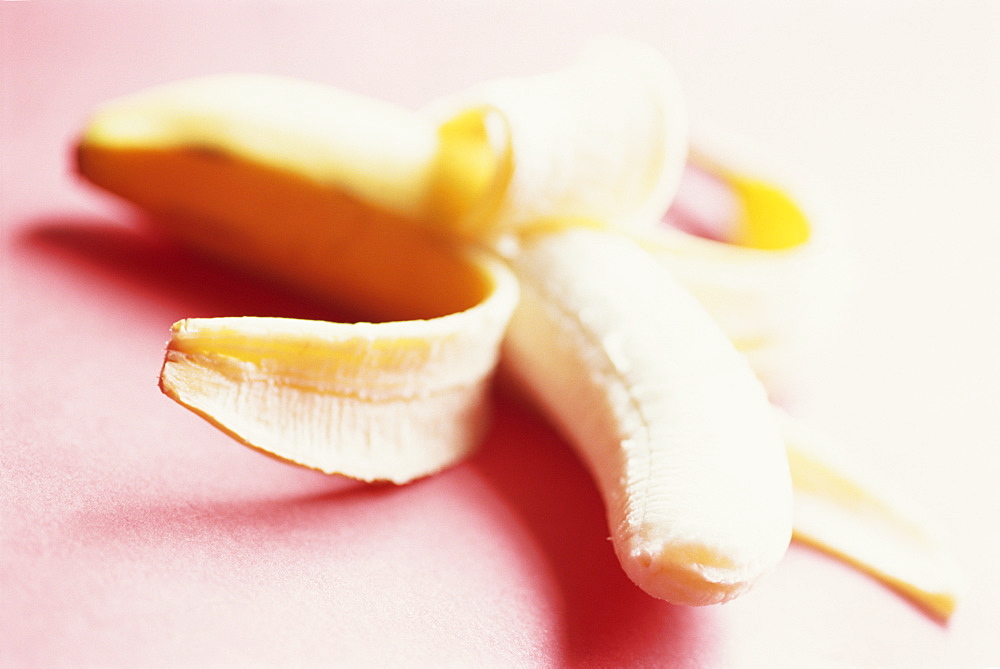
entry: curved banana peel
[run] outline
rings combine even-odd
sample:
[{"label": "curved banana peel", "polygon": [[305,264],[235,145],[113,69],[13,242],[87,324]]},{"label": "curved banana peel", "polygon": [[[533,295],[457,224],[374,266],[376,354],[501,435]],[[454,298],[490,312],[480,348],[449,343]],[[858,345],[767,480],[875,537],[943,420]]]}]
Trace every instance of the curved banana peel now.
[{"label": "curved banana peel", "polygon": [[952,556],[930,536],[917,520],[905,512],[905,507],[861,483],[858,478],[831,462],[829,454],[835,450],[829,437],[799,423],[783,412],[778,412],[795,490],[794,539],[835,557],[878,580],[915,603],[936,619],[946,622],[954,612],[960,594],[964,588],[964,579]]},{"label": "curved banana peel", "polygon": [[385,480],[401,483],[439,471],[465,458],[477,446],[487,423],[489,382],[497,361],[500,341],[518,299],[518,284],[504,264],[489,255],[468,252],[460,259],[474,266],[482,275],[480,299],[468,309],[426,320],[350,324],[278,318],[217,318],[184,320],[174,325],[159,382],[164,393],[247,445],[284,460],[329,473],[341,473],[366,481]]},{"label": "curved banana peel", "polygon": [[[614,547],[626,572],[644,591],[677,604],[710,604],[741,594],[780,559],[792,531],[791,481],[799,505],[805,472],[821,472],[795,450],[784,456],[778,424],[748,363],[766,381],[776,353],[785,350],[800,313],[824,311],[815,286],[831,286],[813,216],[765,179],[696,153],[686,158],[685,123],[675,80],[659,56],[642,46],[604,46],[564,72],[492,83],[435,104],[417,114],[320,86],[270,77],[230,75],[179,82],[110,103],[94,115],[78,145],[78,169],[89,181],[152,212],[159,226],[189,246],[330,301],[360,310],[381,322],[342,324],[247,318],[191,320],[175,323],[160,381],[164,392],[248,445],[297,464],[369,480],[404,482],[453,464],[471,452],[487,419],[483,394],[503,339],[505,356],[588,464],[605,498]],[[715,175],[739,204],[734,234],[715,242],[658,224],[688,164]],[[849,513],[807,516],[799,536],[906,590],[907,551],[877,551],[885,536],[863,531],[864,521]],[[811,476],[808,496],[837,511],[849,484],[836,475]],[[906,592],[931,597],[935,610],[946,616],[947,589],[917,585]]]},{"label": "curved banana peel", "polygon": [[409,320],[441,316],[470,307],[480,295],[479,280],[469,264],[456,259],[455,244],[436,238],[418,224],[433,177],[438,129],[425,119],[383,103],[322,86],[266,76],[218,75],[168,84],[109,103],[95,113],[77,147],[77,168],[87,179],[154,214],[156,225],[184,244],[220,260],[257,272],[316,298],[358,311],[373,320]]},{"label": "curved banana peel", "polygon": [[760,157],[766,154],[718,132],[702,137],[692,151],[684,177],[686,182],[665,217],[665,224],[639,235],[640,242],[698,299],[745,356],[774,396],[793,384],[792,373],[797,363],[832,326],[842,312],[851,287],[848,257],[828,211],[815,191]]},{"label": "curved banana peel", "polygon": [[514,77],[490,81],[428,105],[423,114],[444,124],[479,112],[483,129],[498,157],[497,176],[483,196],[495,206],[470,210],[455,217],[460,228],[477,239],[542,227],[595,226],[630,231],[649,230],[664,212],[676,193],[687,155],[687,124],[678,81],[659,53],[643,44],[609,40],[594,42],[575,64],[565,69],[531,77]]}]

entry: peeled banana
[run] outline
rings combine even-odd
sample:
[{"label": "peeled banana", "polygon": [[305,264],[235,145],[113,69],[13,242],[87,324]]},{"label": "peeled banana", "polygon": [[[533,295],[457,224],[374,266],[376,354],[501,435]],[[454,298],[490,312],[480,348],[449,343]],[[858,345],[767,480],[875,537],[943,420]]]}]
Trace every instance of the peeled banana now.
[{"label": "peeled banana", "polygon": [[783,442],[764,390],[745,361],[701,307],[642,247],[621,235],[600,231],[574,229],[530,238],[512,262],[524,293],[504,343],[504,352],[513,369],[583,456],[603,494],[614,548],[627,575],[648,593],[674,603],[697,605],[724,602],[742,593],[782,558],[791,537],[792,491]]},{"label": "peeled banana", "polygon": [[[646,592],[672,602],[699,606],[728,600],[745,591],[778,562],[789,541],[802,473],[811,466],[809,456],[786,458],[784,435],[758,376],[768,379],[768,355],[786,348],[788,325],[819,291],[794,292],[816,270],[822,245],[810,215],[768,182],[686,150],[686,123],[675,79],[657,53],[639,44],[602,44],[566,71],[489,83],[412,112],[321,86],[262,76],[228,75],[178,82],[107,104],[92,117],[77,146],[77,169],[89,181],[146,209],[160,229],[204,253],[362,313],[372,322],[340,323],[254,318],[192,319],[175,323],[161,375],[162,391],[248,445],[297,464],[364,479],[403,482],[446,468],[472,452],[488,415],[485,391],[502,350],[503,358],[585,460],[605,500],[613,545],[626,573]],[[688,164],[715,173],[743,206],[742,237],[712,242],[661,225]],[[836,508],[842,480],[826,476],[818,487]],[[811,523],[807,535],[822,544],[825,524]],[[834,547],[850,557],[864,550],[843,540]],[[892,561],[868,571],[891,578]],[[853,528],[850,513],[836,531]]]}]

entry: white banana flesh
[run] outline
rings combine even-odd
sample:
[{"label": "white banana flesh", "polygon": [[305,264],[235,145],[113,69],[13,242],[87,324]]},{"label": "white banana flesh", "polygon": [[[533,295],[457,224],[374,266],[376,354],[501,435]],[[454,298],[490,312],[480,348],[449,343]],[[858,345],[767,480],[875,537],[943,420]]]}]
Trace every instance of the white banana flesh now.
[{"label": "white banana flesh", "polygon": [[511,262],[522,285],[522,298],[504,343],[504,357],[585,459],[604,496],[615,551],[627,575],[649,594],[677,604],[701,605],[726,601],[745,591],[782,558],[791,536],[792,492],[784,446],[763,388],[744,360],[696,302],[638,245],[613,233],[575,230],[529,238]]}]

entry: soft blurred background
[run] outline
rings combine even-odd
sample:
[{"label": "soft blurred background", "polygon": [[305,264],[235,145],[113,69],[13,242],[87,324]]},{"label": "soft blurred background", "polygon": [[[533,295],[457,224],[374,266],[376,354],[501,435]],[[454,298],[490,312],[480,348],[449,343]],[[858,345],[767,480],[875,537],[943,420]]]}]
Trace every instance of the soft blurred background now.
[{"label": "soft blurred background", "polygon": [[[480,0],[289,2],[198,0],[159,2],[25,0],[0,3],[0,214],[3,226],[0,355],[3,477],[0,662],[6,666],[130,665],[319,663],[335,651],[345,663],[461,664],[475,658],[488,665],[807,666],[806,659],[885,668],[1000,665],[1000,575],[1000,426],[1000,216],[1000,2],[980,1],[549,2]],[[135,217],[76,182],[68,170],[70,145],[90,109],[103,100],[161,81],[225,70],[275,72],[313,79],[411,106],[491,76],[543,71],[567,62],[590,38],[611,34],[643,39],[664,50],[682,80],[693,126],[720,127],[749,139],[822,190],[852,252],[843,277],[853,296],[836,327],[798,370],[792,410],[839,438],[844,459],[893,483],[962,562],[970,586],[950,627],[941,627],[870,581],[799,547],[754,594],[718,610],[680,613],[637,600],[603,553],[592,570],[560,564],[590,557],[557,547],[545,534],[565,530],[564,545],[603,549],[598,508],[584,476],[541,427],[503,428],[478,461],[408,491],[361,493],[339,507],[289,506],[293,527],[269,499],[329,494],[329,480],[246,453],[155,393],[158,360],[170,321],[240,303],[230,279],[127,237]],[[585,520],[568,530],[515,498],[552,502],[547,495],[565,494]],[[505,454],[503,438],[548,445],[552,456],[509,447],[526,465]],[[339,539],[322,565],[302,557],[337,530]],[[301,543],[274,548],[288,533]]]}]

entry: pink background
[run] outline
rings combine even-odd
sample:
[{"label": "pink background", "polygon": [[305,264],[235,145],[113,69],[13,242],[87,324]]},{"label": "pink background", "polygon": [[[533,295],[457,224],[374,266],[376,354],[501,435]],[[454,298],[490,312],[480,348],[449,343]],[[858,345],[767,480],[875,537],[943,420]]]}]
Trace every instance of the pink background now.
[{"label": "pink background", "polygon": [[[628,2],[344,1],[332,2],[39,2],[0,2],[2,262],[0,381],[2,385],[2,553],[0,557],[0,664],[7,666],[515,665],[548,666],[789,666],[980,667],[1000,664],[1000,495],[998,238],[1000,5],[991,2],[851,3]],[[665,50],[683,81],[695,125],[711,122],[766,145],[826,187],[854,253],[853,299],[838,330],[800,370],[794,411],[843,439],[845,456],[894,482],[958,556],[970,586],[950,627],[939,626],[882,587],[808,549],[794,546],[776,573],[745,598],[721,607],[691,611],[649,599],[628,582],[613,559],[596,491],[566,446],[538,419],[504,398],[485,448],[467,464],[407,487],[371,487],[282,465],[239,446],[157,393],[156,378],[169,325],[180,317],[250,314],[321,316],[305,303],[187,257],[142,232],[135,214],[79,183],[68,170],[71,141],[94,104],[147,85],[203,73],[232,70],[289,73],[412,106],[489,76],[546,70],[565,62],[590,38],[607,33],[642,38]]]}]

